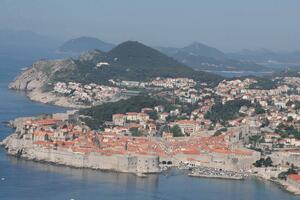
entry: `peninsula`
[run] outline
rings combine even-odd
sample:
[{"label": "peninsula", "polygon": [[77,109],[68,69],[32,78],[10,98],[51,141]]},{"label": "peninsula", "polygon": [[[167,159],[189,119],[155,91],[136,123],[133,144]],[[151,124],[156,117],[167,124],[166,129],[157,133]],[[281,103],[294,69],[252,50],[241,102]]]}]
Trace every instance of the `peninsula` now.
[{"label": "peninsula", "polygon": [[9,86],[13,89],[25,90],[31,99],[46,103],[77,108],[75,110],[59,113],[16,119],[10,123],[17,130],[0,143],[7,149],[8,154],[35,161],[43,161],[75,167],[134,173],[141,175],[149,173],[158,173],[171,167],[193,170],[188,174],[197,177],[227,178],[240,180],[250,175],[277,182],[293,193],[300,193],[300,177],[298,173],[300,164],[300,97],[299,76],[276,76],[267,78],[247,77],[227,80],[217,75],[194,70],[151,48],[137,42],[124,42],[106,53],[95,50],[81,55],[79,59],[69,59],[57,61],[39,61],[25,71]]}]

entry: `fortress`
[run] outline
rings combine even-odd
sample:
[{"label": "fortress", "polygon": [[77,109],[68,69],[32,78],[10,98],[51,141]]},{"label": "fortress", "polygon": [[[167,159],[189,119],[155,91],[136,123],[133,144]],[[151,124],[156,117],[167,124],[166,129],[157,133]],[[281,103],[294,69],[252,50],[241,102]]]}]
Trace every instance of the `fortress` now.
[{"label": "fortress", "polygon": [[89,168],[94,169],[107,170],[130,173],[160,173],[159,160],[158,156],[144,155],[124,154],[126,155],[114,154],[103,154],[95,152],[85,153],[72,152],[64,150],[59,148],[55,149],[51,148],[44,148],[39,145],[35,144],[30,140],[18,139],[16,134],[13,134],[1,143],[8,149],[8,154],[21,157],[22,158],[30,160],[47,162],[69,166],[81,168]]}]

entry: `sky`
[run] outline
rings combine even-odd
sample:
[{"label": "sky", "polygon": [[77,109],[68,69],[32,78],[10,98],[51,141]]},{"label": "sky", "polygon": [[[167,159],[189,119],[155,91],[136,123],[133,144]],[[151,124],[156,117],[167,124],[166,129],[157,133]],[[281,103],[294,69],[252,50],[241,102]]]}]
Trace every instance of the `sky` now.
[{"label": "sky", "polygon": [[244,49],[254,49],[265,48],[276,51],[289,51],[300,50],[300,0],[104,0],[21,0],[0,0],[0,29],[21,30],[28,30],[61,40],[82,36],[92,36],[108,42],[118,43],[128,40],[136,40],[152,46],[182,47],[196,41],[218,48],[226,52],[238,51]]}]

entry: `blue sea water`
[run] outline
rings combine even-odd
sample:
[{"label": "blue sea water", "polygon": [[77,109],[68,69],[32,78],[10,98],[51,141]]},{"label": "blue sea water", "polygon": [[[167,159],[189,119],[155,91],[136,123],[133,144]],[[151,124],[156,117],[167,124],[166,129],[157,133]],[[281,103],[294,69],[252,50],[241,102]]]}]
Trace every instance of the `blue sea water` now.
[{"label": "blue sea water", "polygon": [[[104,200],[185,200],[193,199],[206,200],[292,200],[299,198],[284,191],[279,187],[273,183],[265,182],[255,179],[251,179],[244,181],[236,181],[192,178],[185,175],[185,174],[175,170],[167,174],[156,175],[152,175],[147,178],[139,178],[130,174],[106,172],[84,169],[77,169],[61,166],[56,166],[48,164],[31,162],[7,156],[4,149],[0,149],[0,200],[67,200],[71,199],[80,200],[91,200],[95,199]],[[64,109],[32,102],[25,97],[24,94],[7,90],[8,83],[21,71],[19,69],[27,66],[33,61],[29,59],[20,59],[4,57],[0,57],[0,122],[6,121],[19,117],[61,111]],[[3,139],[13,131],[1,123],[0,126],[0,139]]]}]

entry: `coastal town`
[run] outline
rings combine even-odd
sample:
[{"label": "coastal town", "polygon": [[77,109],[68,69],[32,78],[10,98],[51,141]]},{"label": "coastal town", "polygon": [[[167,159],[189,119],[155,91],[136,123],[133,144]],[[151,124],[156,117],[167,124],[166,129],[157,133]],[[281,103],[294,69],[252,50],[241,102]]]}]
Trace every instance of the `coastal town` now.
[{"label": "coastal town", "polygon": [[218,85],[212,87],[204,83],[198,83],[192,79],[184,78],[157,78],[149,82],[124,81],[120,82],[110,81],[114,86],[101,86],[94,84],[83,85],[76,83],[56,83],[53,92],[68,96],[79,102],[107,101],[125,90],[132,88],[145,90],[152,94],[151,98],[163,99],[168,103],[154,105],[153,107],[143,107],[138,111],[113,112],[109,119],[97,125],[98,129],[92,129],[85,120],[92,117],[84,115],[81,110],[74,110],[61,113],[18,119],[10,123],[17,131],[2,142],[9,154],[25,158],[31,160],[44,161],[76,167],[89,168],[134,173],[140,176],[150,173],[159,173],[170,168],[175,167],[194,170],[189,175],[199,177],[226,178],[240,180],[249,175],[277,182],[293,193],[300,193],[300,176],[297,171],[300,164],[300,95],[299,78],[291,77],[277,78],[272,80],[272,84],[264,84],[253,78],[226,80],[221,81]]},{"label": "coastal town", "polygon": [[96,1],[64,0],[36,1],[0,0],[0,200],[141,200],[300,200],[300,26],[296,23],[300,16],[300,0],[238,1],[170,1]]},{"label": "coastal town", "polygon": [[106,102],[115,101],[119,100],[126,97],[122,97],[122,90],[116,87],[111,87],[102,85],[98,85],[93,83],[84,85],[79,83],[73,82],[63,83],[65,82],[58,82],[54,85],[53,89],[53,93],[57,95],[57,96],[61,96],[65,97],[70,101],[76,105],[84,105],[91,106],[99,104]]}]

